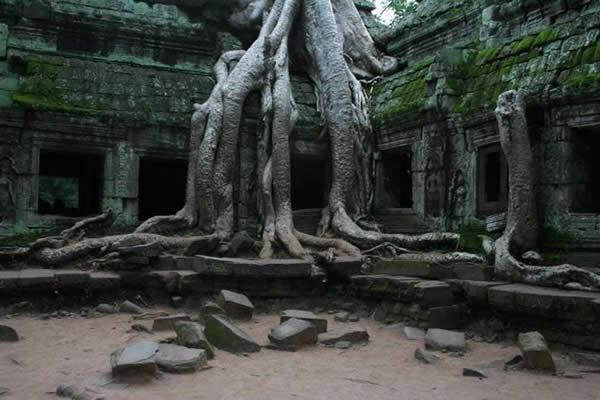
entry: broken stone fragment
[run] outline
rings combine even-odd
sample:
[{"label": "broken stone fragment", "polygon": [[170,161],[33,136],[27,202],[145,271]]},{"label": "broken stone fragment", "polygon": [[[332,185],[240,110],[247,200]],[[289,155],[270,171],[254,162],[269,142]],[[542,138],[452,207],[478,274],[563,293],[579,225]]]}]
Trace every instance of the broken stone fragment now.
[{"label": "broken stone fragment", "polygon": [[289,319],[293,318],[307,321],[313,324],[317,330],[318,333],[322,333],[327,331],[327,319],[323,317],[318,316],[313,313],[309,311],[299,310],[286,310],[282,312],[280,319],[280,323],[282,323]]},{"label": "broken stone fragment", "polygon": [[191,349],[186,347],[170,344],[160,344],[156,356],[156,363],[159,369],[167,372],[180,373],[191,372],[195,371],[201,367],[207,365],[207,358],[206,351],[201,349]]},{"label": "broken stone fragment", "polygon": [[315,327],[310,322],[293,318],[288,320],[287,320],[278,326],[272,329],[268,336],[269,340],[273,343],[280,346],[295,346],[310,345],[317,342],[317,332]]},{"label": "broken stone fragment", "polygon": [[438,363],[441,359],[440,357],[433,353],[425,350],[421,348],[417,348],[414,355],[416,359],[422,361],[427,364],[434,364]]},{"label": "broken stone fragment", "polygon": [[210,301],[205,303],[201,306],[200,314],[200,318],[203,319],[207,316],[210,315],[214,314],[226,316],[227,314],[223,308],[222,308],[217,304],[213,302]]},{"label": "broken stone fragment", "polygon": [[470,368],[466,367],[467,368],[463,368],[463,376],[473,377],[482,378],[487,378],[487,375],[482,371],[478,369],[474,368]]},{"label": "broken stone fragment", "polygon": [[425,339],[425,347],[429,350],[445,350],[453,352],[466,352],[466,344],[464,332],[458,332],[441,329],[429,329],[426,334]]},{"label": "broken stone fragment", "polygon": [[227,314],[231,319],[248,320],[252,319],[254,310],[254,306],[245,295],[227,290],[221,290],[217,299],[217,303]]},{"label": "broken stone fragment", "polygon": [[92,400],[92,396],[86,392],[84,388],[76,385],[68,385],[62,384],[57,387],[56,391],[56,395],[60,397],[65,397],[69,398],[73,400]]},{"label": "broken stone fragment", "polygon": [[404,334],[408,340],[422,340],[424,339],[426,335],[424,330],[418,328],[406,326],[402,328],[403,335]]},{"label": "broken stone fragment", "polygon": [[126,300],[128,301],[125,301],[120,304],[119,311],[123,313],[138,314],[142,314],[144,313],[144,309],[135,304],[130,301]]},{"label": "broken stone fragment", "polygon": [[175,325],[175,330],[177,335],[176,344],[190,348],[202,349],[206,351],[208,359],[214,359],[214,350],[212,346],[208,341],[205,335],[203,326],[196,322],[186,321],[178,321]]},{"label": "broken stone fragment", "polygon": [[0,342],[15,342],[19,340],[19,337],[15,329],[9,326],[5,325],[0,325]]},{"label": "broken stone fragment", "polygon": [[349,320],[350,314],[350,313],[346,311],[342,311],[337,313],[334,315],[334,320],[335,320],[339,322],[346,322]]},{"label": "broken stone fragment", "polygon": [[341,328],[339,329],[333,329],[328,332],[322,333],[318,335],[318,342],[324,344],[329,345],[334,344],[340,341],[347,341],[352,343],[356,343],[365,342],[369,340],[369,335],[365,328]]},{"label": "broken stone fragment", "polygon": [[260,351],[261,347],[241,329],[235,325],[225,317],[218,315],[211,315],[206,318],[206,325],[204,333],[211,344],[223,350],[233,353],[247,353]]},{"label": "broken stone fragment", "polygon": [[172,315],[158,318],[153,321],[152,330],[156,332],[156,331],[160,331],[175,330],[175,324],[180,321],[189,321],[191,320],[189,316],[185,314],[175,314],[177,315]]},{"label": "broken stone fragment", "polygon": [[117,312],[117,310],[113,305],[105,304],[100,304],[96,307],[96,311],[100,313],[107,314],[112,314]]},{"label": "broken stone fragment", "polygon": [[545,338],[538,332],[530,332],[519,334],[518,339],[519,346],[524,358],[524,364],[528,369],[545,370],[555,372],[556,368],[551,354],[548,348]]},{"label": "broken stone fragment", "polygon": [[157,370],[155,360],[155,356],[159,348],[158,344],[150,342],[142,342],[122,348],[115,351],[111,354],[110,360],[113,376],[151,375],[155,374]]}]

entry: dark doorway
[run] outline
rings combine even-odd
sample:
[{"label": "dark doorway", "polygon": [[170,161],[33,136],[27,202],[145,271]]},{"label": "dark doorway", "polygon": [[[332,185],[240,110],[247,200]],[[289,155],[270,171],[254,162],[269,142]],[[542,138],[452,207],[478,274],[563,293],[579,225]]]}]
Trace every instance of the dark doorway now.
[{"label": "dark doorway", "polygon": [[477,165],[478,177],[478,212],[479,216],[487,216],[500,213],[506,211],[508,200],[508,166],[505,157],[499,144],[495,144],[479,148]]},{"label": "dark doorway", "polygon": [[380,181],[382,185],[379,192],[380,194],[378,204],[378,208],[411,208],[413,203],[412,163],[412,152],[407,149],[395,149],[382,152],[381,167],[382,176]]},{"label": "dark doorway", "polygon": [[187,160],[173,160],[150,158],[140,158],[139,175],[139,209],[138,216],[141,221],[157,215],[172,215],[181,209],[185,203],[185,198],[187,174]]},{"label": "dark doorway", "polygon": [[71,216],[85,216],[99,213],[101,209],[104,163],[104,156],[96,154],[83,154],[41,150],[40,155],[39,173],[38,208],[39,214],[47,214]]},{"label": "dark doorway", "polygon": [[598,155],[598,151],[600,144],[600,127],[593,129],[586,129],[578,130],[573,136],[575,140],[573,144],[573,153],[570,161],[571,167],[571,177],[573,184],[571,211],[581,213],[600,213],[600,158]]},{"label": "dark doorway", "polygon": [[327,164],[325,160],[309,157],[293,157],[291,161],[292,195],[292,209],[295,210],[321,208],[325,206],[325,198],[324,194],[326,181],[327,169]]}]

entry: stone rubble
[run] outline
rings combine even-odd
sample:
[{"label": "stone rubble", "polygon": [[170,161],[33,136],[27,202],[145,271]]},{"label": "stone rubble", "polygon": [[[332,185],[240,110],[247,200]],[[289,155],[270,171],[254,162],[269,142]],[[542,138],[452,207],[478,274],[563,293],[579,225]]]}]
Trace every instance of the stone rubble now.
[{"label": "stone rubble", "polygon": [[269,340],[276,345],[288,347],[291,346],[299,347],[305,345],[311,345],[316,343],[318,337],[316,328],[308,321],[292,318],[272,329],[268,336]]},{"label": "stone rubble", "polygon": [[529,369],[542,370],[556,372],[556,368],[555,364],[544,337],[538,332],[519,333],[518,340],[519,347],[523,355],[525,367]]},{"label": "stone rubble", "polygon": [[466,342],[464,333],[440,329],[428,329],[425,338],[425,347],[429,350],[445,350],[453,352],[466,352]]},{"label": "stone rubble", "polygon": [[245,295],[227,290],[221,290],[217,299],[217,303],[227,314],[231,319],[248,320],[252,319],[254,310],[254,306]]},{"label": "stone rubble", "polygon": [[284,310],[281,314],[280,323],[282,323],[289,319],[293,318],[307,321],[313,324],[317,330],[318,333],[322,333],[327,331],[327,318],[318,316],[311,311],[288,309],[290,310]]},{"label": "stone rubble", "polygon": [[241,329],[235,325],[225,317],[218,315],[211,315],[206,318],[205,334],[210,343],[220,349],[233,353],[250,353],[260,351],[261,347]]},{"label": "stone rubble", "polygon": [[215,355],[213,347],[207,339],[204,333],[204,328],[200,323],[189,321],[180,321],[175,324],[175,330],[177,335],[176,344],[190,348],[202,349],[206,351],[208,359],[213,359]]}]

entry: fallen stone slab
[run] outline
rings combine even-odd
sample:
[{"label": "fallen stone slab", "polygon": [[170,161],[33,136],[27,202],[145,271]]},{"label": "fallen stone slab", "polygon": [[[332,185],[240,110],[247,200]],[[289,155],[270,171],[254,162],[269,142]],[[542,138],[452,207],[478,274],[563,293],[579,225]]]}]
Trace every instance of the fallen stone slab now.
[{"label": "fallen stone slab", "polygon": [[96,307],[96,311],[100,313],[107,314],[113,314],[117,312],[117,308],[112,305],[106,304],[102,303],[104,304],[100,304]]},{"label": "fallen stone slab", "polygon": [[545,338],[538,332],[519,333],[518,340],[519,347],[523,355],[525,367],[529,369],[540,370],[545,370],[555,372],[556,368],[551,354],[548,348]]},{"label": "fallen stone slab", "polygon": [[139,315],[144,313],[144,309],[140,307],[132,302],[127,300],[127,301],[122,302],[119,307],[119,311],[123,313],[126,313],[135,314]]},{"label": "fallen stone slab", "polygon": [[422,340],[425,338],[426,334],[424,330],[418,328],[406,326],[402,328],[403,335],[404,334],[408,340]]},{"label": "fallen stone slab", "polygon": [[224,309],[217,304],[217,303],[210,301],[209,302],[205,302],[201,307],[200,312],[200,317],[203,318],[206,316],[214,314],[221,315],[227,315],[227,314]]},{"label": "fallen stone slab", "polygon": [[117,350],[112,353],[110,359],[111,367],[113,376],[123,376],[142,375],[155,374],[157,370],[157,366],[155,360],[156,353],[158,352],[159,345],[151,342],[142,342],[137,344],[131,345]]},{"label": "fallen stone slab", "polygon": [[421,348],[417,348],[414,355],[415,358],[427,364],[435,364],[441,361],[441,358],[437,355]]},{"label": "fallen stone slab", "polygon": [[327,331],[327,319],[319,316],[310,311],[298,310],[294,310],[292,309],[283,311],[280,317],[280,323],[282,323],[289,319],[293,318],[307,321],[313,324],[317,330],[318,333],[322,333]]},{"label": "fallen stone slab", "polygon": [[596,353],[578,352],[570,352],[569,357],[576,363],[582,365],[596,367],[600,367],[600,354]]},{"label": "fallen stone slab", "polygon": [[428,329],[425,338],[425,347],[429,350],[445,350],[453,352],[466,352],[466,344],[464,332],[458,332],[441,329]]},{"label": "fallen stone slab", "polygon": [[245,295],[227,290],[221,290],[217,299],[217,303],[227,314],[230,318],[244,320],[251,320],[254,310],[254,306]]},{"label": "fallen stone slab", "polygon": [[156,331],[160,331],[175,330],[175,324],[180,321],[191,321],[190,317],[186,314],[176,314],[173,315],[157,318],[153,321],[152,330],[156,332]]},{"label": "fallen stone slab", "polygon": [[346,322],[348,321],[350,317],[350,313],[346,311],[342,311],[337,313],[334,315],[334,320],[340,322]]},{"label": "fallen stone slab", "polygon": [[476,368],[472,368],[467,367],[463,368],[463,376],[471,377],[475,377],[483,379],[483,378],[487,378],[487,375],[482,371]]},{"label": "fallen stone slab", "polygon": [[212,346],[207,339],[204,333],[204,327],[197,322],[187,321],[180,321],[175,324],[175,330],[177,335],[176,344],[190,348],[202,349],[206,351],[208,359],[213,359],[215,355],[214,350]]},{"label": "fallen stone slab", "polygon": [[333,329],[327,332],[322,333],[318,335],[318,342],[324,344],[329,345],[334,344],[340,341],[347,341],[353,343],[367,342],[369,339],[369,335],[366,329],[357,327],[350,327],[346,328]]},{"label": "fallen stone slab", "polygon": [[196,272],[203,275],[243,277],[264,278],[308,278],[311,274],[311,264],[303,260],[289,259],[272,259],[266,260],[231,258],[221,258],[199,255],[194,257],[194,261],[191,268]]},{"label": "fallen stone slab", "polygon": [[287,320],[278,326],[272,329],[268,336],[269,340],[273,343],[280,346],[294,346],[299,347],[299,346],[315,344],[317,341],[317,332],[315,327],[310,322],[303,320],[295,319],[291,319]]},{"label": "fallen stone slab", "polygon": [[206,318],[206,325],[204,333],[211,344],[221,349],[232,353],[253,352],[258,352],[261,348],[249,335],[226,318],[219,315],[211,315]]},{"label": "fallen stone slab", "polygon": [[15,329],[9,326],[5,325],[0,325],[0,342],[15,342],[19,340],[19,337]]},{"label": "fallen stone slab", "polygon": [[334,347],[337,349],[345,350],[350,348],[352,347],[352,343],[348,341],[340,341],[335,343]]},{"label": "fallen stone slab", "polygon": [[201,349],[193,349],[177,345],[161,343],[159,346],[156,356],[156,363],[159,369],[167,372],[180,373],[193,372],[197,370],[201,367],[207,365],[207,358],[206,351]]}]

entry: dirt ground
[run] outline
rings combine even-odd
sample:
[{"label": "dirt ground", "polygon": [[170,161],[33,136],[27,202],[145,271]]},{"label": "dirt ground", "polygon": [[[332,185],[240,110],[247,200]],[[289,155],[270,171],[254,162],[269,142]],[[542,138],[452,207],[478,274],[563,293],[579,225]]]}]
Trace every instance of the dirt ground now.
[{"label": "dirt ground", "polygon": [[[486,344],[469,342],[469,350],[463,358],[440,353],[444,360],[436,365],[424,365],[413,357],[416,348],[423,345],[420,341],[409,341],[400,333],[372,320],[365,320],[355,323],[368,329],[371,339],[369,343],[344,350],[315,346],[292,353],[265,349],[247,356],[238,356],[218,351],[215,359],[208,362],[212,368],[185,375],[164,374],[153,381],[135,384],[114,382],[104,386],[97,385],[110,377],[109,354],[121,346],[147,340],[157,340],[170,334],[153,335],[137,332],[127,332],[133,321],[130,315],[117,314],[95,318],[72,317],[44,320],[34,316],[18,316],[0,321],[15,328],[23,339],[15,343],[0,343],[0,386],[11,390],[1,398],[31,400],[56,398],[54,391],[60,383],[83,385],[93,397],[109,400],[165,400],[210,399],[261,400],[376,399],[505,400],[559,399],[596,400],[600,398],[600,374],[584,373],[583,378],[573,379],[524,371],[504,371],[497,360],[507,360],[520,353],[516,346],[508,344]],[[268,330],[278,323],[277,315],[257,315],[254,321],[238,324],[261,344],[267,344]],[[462,376],[462,367],[479,367],[489,375],[488,380]],[[557,353],[555,357],[563,368],[575,371],[578,367]],[[330,318],[330,328],[341,325]]]}]

